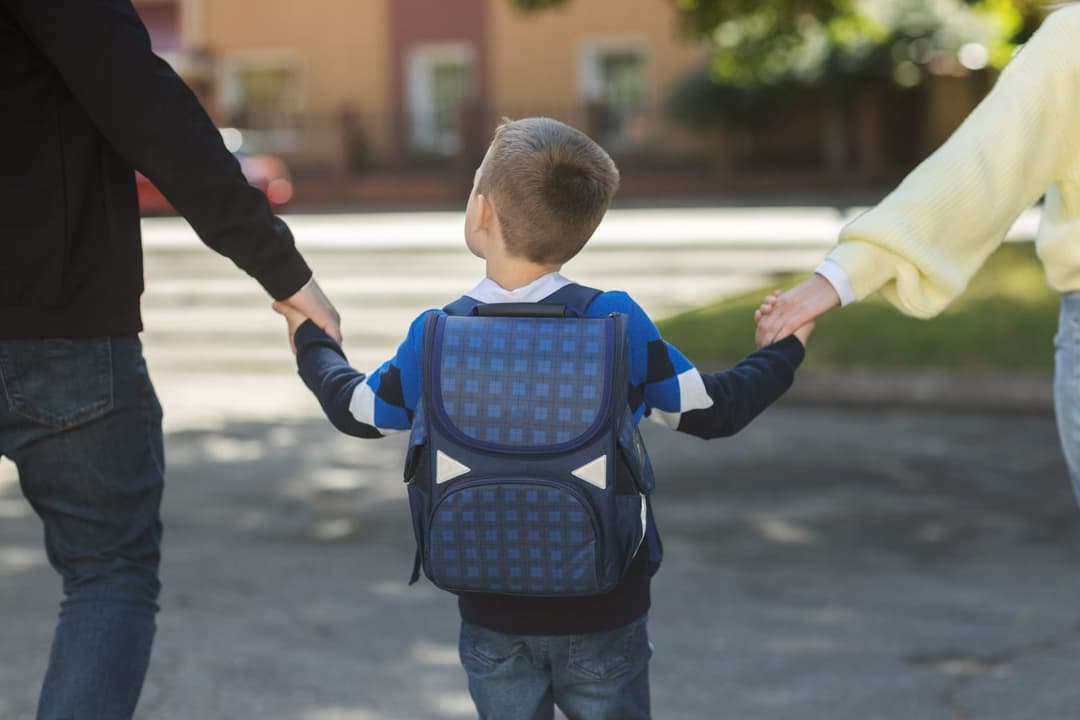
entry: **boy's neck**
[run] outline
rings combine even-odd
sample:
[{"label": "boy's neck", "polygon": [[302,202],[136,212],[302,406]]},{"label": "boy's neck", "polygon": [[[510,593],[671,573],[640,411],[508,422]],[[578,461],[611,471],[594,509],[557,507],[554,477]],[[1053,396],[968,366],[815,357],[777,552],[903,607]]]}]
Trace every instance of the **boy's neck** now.
[{"label": "boy's neck", "polygon": [[488,258],[486,262],[486,277],[505,289],[511,291],[526,286],[544,276],[561,269],[561,265],[542,265],[518,258],[503,257],[499,258]]}]

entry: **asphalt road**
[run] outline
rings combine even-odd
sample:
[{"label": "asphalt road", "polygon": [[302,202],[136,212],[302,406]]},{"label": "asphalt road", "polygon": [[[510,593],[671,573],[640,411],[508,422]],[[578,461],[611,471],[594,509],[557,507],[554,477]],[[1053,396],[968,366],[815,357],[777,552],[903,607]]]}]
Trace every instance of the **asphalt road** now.
[{"label": "asphalt road", "polygon": [[[1080,717],[1080,519],[1068,488],[1051,417],[1044,414],[948,414],[779,407],[736,438],[709,444],[654,428],[648,436],[659,472],[658,514],[668,554],[654,587],[652,678],[656,718],[859,720],[1069,720]],[[369,444],[335,434],[294,375],[281,324],[254,283],[204,249],[178,221],[147,223],[146,352],[166,411],[168,474],[163,606],[153,663],[138,717],[150,720],[417,720],[474,717],[456,655],[456,610],[453,598],[425,584],[405,587],[414,549],[400,474],[402,437]],[[656,318],[752,286],[778,272],[809,270],[849,213],[826,209],[749,209],[613,212],[594,244],[566,272],[586,283],[629,289]],[[393,351],[408,320],[424,308],[447,302],[475,283],[483,269],[460,248],[460,214],[306,216],[291,220],[301,246],[343,312],[347,351],[358,366],[369,367]],[[31,718],[59,599],[59,582],[45,562],[37,520],[19,494],[14,467],[0,459],[0,720]],[[1035,216],[1028,214],[1017,232],[1028,235]]]},{"label": "asphalt road", "polygon": [[[656,718],[876,720],[1063,720],[1080,717],[1080,517],[1072,501],[1050,417],[815,410],[778,407],[736,438],[709,444],[652,427],[648,436],[659,472],[657,511],[669,555],[655,582],[651,632],[656,651],[651,670]],[[171,720],[412,720],[474,717],[456,657],[456,610],[452,598],[423,583],[406,587],[413,549],[400,473],[401,438],[368,443],[337,435],[320,420],[230,423],[216,430],[172,433],[168,440],[165,585],[155,656],[138,717]],[[45,564],[36,521],[19,497],[11,467],[0,464],[0,637],[0,718],[30,719],[54,618],[59,583]]]}]

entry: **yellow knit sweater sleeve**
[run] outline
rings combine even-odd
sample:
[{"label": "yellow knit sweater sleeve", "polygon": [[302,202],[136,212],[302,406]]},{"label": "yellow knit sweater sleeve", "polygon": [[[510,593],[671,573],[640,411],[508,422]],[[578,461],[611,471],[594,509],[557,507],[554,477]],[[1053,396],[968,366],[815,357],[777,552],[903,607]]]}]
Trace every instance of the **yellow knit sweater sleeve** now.
[{"label": "yellow knit sweater sleeve", "polygon": [[887,198],[842,229],[840,243],[828,256],[845,270],[857,297],[862,299],[879,289],[888,300],[908,314],[926,318],[937,313],[963,291],[974,272],[1000,244],[1014,221],[1058,180],[1063,167],[1075,158],[1080,141],[1080,6],[1054,12],[1006,68],[992,90],[945,144],[916,168]]}]

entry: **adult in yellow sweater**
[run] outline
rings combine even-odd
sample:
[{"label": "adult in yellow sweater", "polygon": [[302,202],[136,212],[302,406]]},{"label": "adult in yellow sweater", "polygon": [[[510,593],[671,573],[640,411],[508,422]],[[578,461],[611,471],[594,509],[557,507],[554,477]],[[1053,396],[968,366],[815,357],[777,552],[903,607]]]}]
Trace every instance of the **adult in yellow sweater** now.
[{"label": "adult in yellow sweater", "polygon": [[904,312],[921,318],[936,315],[963,291],[971,277],[1002,240],[1020,214],[1045,194],[1045,206],[1036,244],[1051,287],[1063,294],[1057,340],[1055,398],[1059,432],[1078,501],[1080,497],[1080,3],[1053,12],[1003,72],[994,88],[943,146],[912,171],[889,196],[841,230],[839,243],[810,279],[786,293],[767,300],[759,312],[758,345],[770,344],[834,307],[862,300],[877,290]]}]

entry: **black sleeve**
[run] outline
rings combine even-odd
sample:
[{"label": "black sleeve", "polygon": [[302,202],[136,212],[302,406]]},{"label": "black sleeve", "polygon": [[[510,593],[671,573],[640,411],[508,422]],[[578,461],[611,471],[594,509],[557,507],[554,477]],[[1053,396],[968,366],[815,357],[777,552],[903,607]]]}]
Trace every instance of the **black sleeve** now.
[{"label": "black sleeve", "polygon": [[705,388],[713,402],[712,407],[688,411],[681,415],[677,430],[706,439],[731,436],[743,429],[758,415],[787,391],[793,383],[795,371],[804,358],[805,351],[800,341],[794,335],[750,354],[731,369],[714,373],[701,373]]},{"label": "black sleeve", "polygon": [[273,215],[264,194],[247,183],[234,156],[225,147],[219,133],[192,92],[167,64],[152,52],[147,31],[129,0],[6,0],[26,34],[55,67],[65,84],[102,134],[132,166],[148,177],[191,225],[206,245],[229,258],[260,282],[275,299],[284,299],[300,289],[312,276],[285,223]]}]

